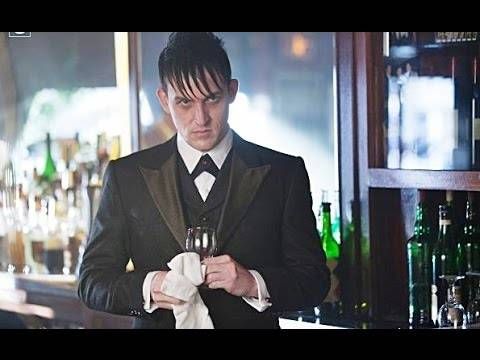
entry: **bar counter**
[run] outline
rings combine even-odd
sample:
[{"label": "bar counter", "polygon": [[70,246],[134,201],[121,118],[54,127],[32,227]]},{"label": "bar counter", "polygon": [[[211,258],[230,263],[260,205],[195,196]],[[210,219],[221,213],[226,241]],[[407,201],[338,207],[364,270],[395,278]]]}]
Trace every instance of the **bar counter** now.
[{"label": "bar counter", "polygon": [[[15,274],[0,272],[0,310],[15,313],[23,317],[32,317],[38,319],[37,324],[44,324],[45,328],[127,329],[132,328],[134,317],[116,315],[89,309],[81,302],[77,295],[77,284],[75,275],[49,275],[27,274]],[[395,321],[379,323],[375,322],[345,322],[339,325],[329,325],[321,324],[317,321],[297,321],[293,316],[285,316],[280,318],[280,328],[285,329],[408,329],[408,324],[401,321]],[[468,328],[480,328],[480,324],[468,325]]]},{"label": "bar counter", "polygon": [[81,302],[77,295],[77,284],[75,275],[48,275],[26,274],[13,274],[0,272],[0,310],[16,313],[22,316],[28,316],[38,318],[38,324],[44,323],[45,327],[62,328],[105,328],[124,329],[131,328],[133,323],[133,317],[110,314],[89,309]]}]

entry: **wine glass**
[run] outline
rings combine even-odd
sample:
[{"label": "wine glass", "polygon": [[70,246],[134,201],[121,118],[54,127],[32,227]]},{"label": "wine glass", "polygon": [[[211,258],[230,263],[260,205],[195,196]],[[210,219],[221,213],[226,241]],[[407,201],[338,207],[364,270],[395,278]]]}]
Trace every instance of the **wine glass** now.
[{"label": "wine glass", "polygon": [[194,252],[200,255],[200,260],[216,255],[217,251],[217,247],[216,230],[210,227],[206,226],[196,226],[187,229],[186,246],[186,252]]},{"label": "wine glass", "polygon": [[480,323],[480,272],[468,272],[465,274],[472,277],[472,283],[474,286],[475,295],[472,300],[468,303],[467,308],[467,319],[469,324]]},{"label": "wine glass", "polygon": [[442,275],[438,277],[446,280],[448,284],[447,291],[447,299],[445,303],[441,307],[438,313],[437,319],[439,327],[466,328],[467,321],[466,312],[463,306],[457,300],[455,296],[455,282],[466,277],[462,275]]}]

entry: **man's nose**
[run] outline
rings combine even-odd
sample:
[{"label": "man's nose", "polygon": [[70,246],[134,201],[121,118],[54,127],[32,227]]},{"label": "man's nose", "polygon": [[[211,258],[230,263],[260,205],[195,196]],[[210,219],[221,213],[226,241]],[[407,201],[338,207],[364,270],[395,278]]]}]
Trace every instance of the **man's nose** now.
[{"label": "man's nose", "polygon": [[199,125],[204,125],[208,123],[208,119],[209,117],[205,104],[201,103],[199,104],[197,104],[195,111],[195,122]]}]

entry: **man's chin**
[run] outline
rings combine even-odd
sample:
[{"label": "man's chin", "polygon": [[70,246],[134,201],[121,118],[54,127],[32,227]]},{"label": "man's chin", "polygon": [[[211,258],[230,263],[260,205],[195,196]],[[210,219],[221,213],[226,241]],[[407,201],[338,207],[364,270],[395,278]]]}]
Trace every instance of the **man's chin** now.
[{"label": "man's chin", "polygon": [[205,152],[211,150],[215,145],[215,141],[212,139],[207,139],[203,140],[196,140],[192,141],[191,146],[197,150]]}]

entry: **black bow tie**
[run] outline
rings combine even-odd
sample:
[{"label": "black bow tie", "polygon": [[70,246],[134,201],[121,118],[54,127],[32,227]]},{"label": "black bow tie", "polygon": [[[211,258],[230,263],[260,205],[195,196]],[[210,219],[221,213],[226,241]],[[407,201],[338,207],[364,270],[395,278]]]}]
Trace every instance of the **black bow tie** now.
[{"label": "black bow tie", "polygon": [[194,180],[198,176],[205,171],[216,177],[218,174],[219,170],[217,166],[212,159],[208,154],[206,154],[202,156],[191,174],[191,175]]}]

